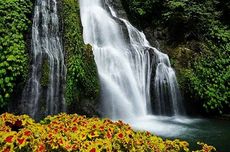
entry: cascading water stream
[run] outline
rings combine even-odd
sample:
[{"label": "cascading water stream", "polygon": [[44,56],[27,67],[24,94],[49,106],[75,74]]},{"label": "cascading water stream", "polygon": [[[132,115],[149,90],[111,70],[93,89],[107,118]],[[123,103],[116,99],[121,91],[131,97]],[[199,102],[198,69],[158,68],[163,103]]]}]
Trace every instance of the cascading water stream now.
[{"label": "cascading water stream", "polygon": [[161,52],[154,48],[153,47],[155,54],[156,52],[156,73],[154,82],[155,94],[155,107],[154,111],[156,114],[165,115],[184,115],[184,113],[185,113],[183,109],[181,96],[178,85],[175,73],[170,64],[169,57],[165,54],[161,53]]},{"label": "cascading water stream", "polygon": [[[117,17],[116,14],[108,4],[101,0],[80,0],[81,19],[83,26],[83,35],[85,43],[88,43],[92,45],[95,58],[101,83],[102,93],[103,111],[105,112],[105,116],[114,119],[129,119],[137,116],[141,117],[151,113],[150,93],[151,75],[153,73],[153,69],[156,69],[155,86],[156,105],[160,102],[165,102],[165,99],[161,97],[169,93],[170,95],[169,106],[175,109],[170,113],[174,115],[179,114],[178,97],[179,92],[174,71],[172,69],[167,55],[160,52],[155,48],[151,47],[146,39],[144,34],[140,32],[124,19]],[[124,34],[121,23],[126,28],[128,35],[128,41]],[[154,51],[155,60],[151,62],[150,51]],[[168,105],[158,106],[161,109]],[[160,110],[159,114],[163,114],[164,110]],[[165,84],[168,91],[164,91]],[[153,63],[155,63],[155,68],[154,68]]]},{"label": "cascading water stream", "polygon": [[[56,114],[61,111],[65,111],[65,105],[63,93],[63,87],[62,83],[64,83],[65,79],[66,72],[64,62],[64,58],[63,51],[59,35],[59,23],[57,11],[57,0],[36,0],[36,4],[35,4],[33,21],[32,32],[31,51],[32,49],[32,69],[31,76],[25,89],[23,93],[23,98],[24,112],[32,116],[32,117],[36,117],[42,109],[41,108],[45,108],[46,115],[51,114]],[[46,88],[41,86],[41,77],[45,77],[42,75],[42,71],[48,74],[47,78],[42,79],[48,79]],[[47,66],[47,71],[44,71],[45,66]]]}]

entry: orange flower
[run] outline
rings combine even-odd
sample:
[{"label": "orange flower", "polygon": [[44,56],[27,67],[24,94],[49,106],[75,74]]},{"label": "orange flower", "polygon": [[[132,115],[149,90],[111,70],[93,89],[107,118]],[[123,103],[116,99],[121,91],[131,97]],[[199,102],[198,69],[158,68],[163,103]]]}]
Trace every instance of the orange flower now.
[{"label": "orange flower", "polygon": [[12,143],[13,142],[12,139],[13,141],[13,136],[8,136],[5,140],[5,142]]}]

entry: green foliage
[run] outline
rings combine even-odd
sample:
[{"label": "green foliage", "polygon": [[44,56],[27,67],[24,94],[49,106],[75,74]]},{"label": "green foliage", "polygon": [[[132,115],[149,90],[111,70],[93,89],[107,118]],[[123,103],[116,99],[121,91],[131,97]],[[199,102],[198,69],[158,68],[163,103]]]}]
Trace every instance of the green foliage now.
[{"label": "green foliage", "polygon": [[220,44],[224,46],[223,47],[227,44],[225,43],[229,43],[230,41],[230,30],[228,26],[225,26],[223,25],[219,22],[218,21],[215,25],[215,23],[211,24],[211,28],[210,26],[209,31],[208,38],[210,39],[216,43],[220,45]]},{"label": "green foliage", "polygon": [[25,77],[28,60],[26,52],[26,48],[23,34],[27,31],[29,24],[30,26],[30,22],[27,17],[27,16],[31,11],[32,4],[30,0],[0,0],[0,108],[6,105],[14,89],[16,82],[22,80],[23,76]]},{"label": "green foliage", "polygon": [[207,33],[209,28],[210,22],[215,21],[215,17],[216,18],[219,16],[219,12],[215,11],[215,1],[211,1],[207,0],[203,1],[198,1],[192,0],[194,1],[182,0],[171,0],[164,4],[166,12],[165,10],[162,15],[163,17],[166,21],[165,23],[168,28],[169,26],[170,37],[174,37],[178,34],[180,35],[179,40],[197,39],[202,40]]},{"label": "green foliage", "polygon": [[170,0],[166,1],[152,0],[142,1],[144,0],[125,0],[124,5],[128,6],[128,10],[129,14],[132,14],[130,18],[136,21],[133,21],[142,27],[146,25],[146,20],[151,23],[155,26],[162,26],[168,29],[170,40],[174,42],[179,41],[180,42],[186,40],[202,40],[208,36],[211,28],[212,30],[214,26],[218,26],[221,24],[216,20],[221,17],[222,12],[217,9],[220,4],[217,0],[213,1],[207,0],[202,1],[192,0],[193,1],[185,0]]},{"label": "green foliage", "polygon": [[80,19],[80,14],[79,5],[77,0],[63,0],[63,6],[64,28],[64,47],[67,55],[66,58],[67,69],[66,98],[67,103],[72,103],[81,100],[82,98],[93,99],[97,97],[99,90],[99,86],[98,82],[97,71],[93,56],[92,47],[89,45],[85,45],[83,41],[82,31],[82,27]]},{"label": "green foliage", "polygon": [[227,46],[222,48],[220,48],[210,43],[209,49],[210,48],[213,50],[206,52],[202,53],[196,60],[193,66],[193,69],[186,75],[189,79],[193,89],[194,93],[198,96],[204,101],[203,106],[208,112],[217,110],[220,114],[224,108],[224,106],[229,107],[230,107],[230,81],[229,83],[230,77],[230,44],[227,44]]},{"label": "green foliage", "polygon": [[155,3],[159,3],[159,0],[144,0],[146,1],[140,0],[132,0],[134,1],[128,0],[128,2],[130,5],[129,4],[129,9],[137,15],[142,16],[148,15],[148,14],[152,13],[154,6]]},{"label": "green foliage", "polygon": [[[161,17],[162,12],[163,4],[161,0],[123,0],[122,2],[126,8],[126,9],[129,14],[130,20],[131,20],[136,24],[143,26],[143,24],[148,24],[152,23],[156,24],[154,23],[159,20],[156,20]],[[146,22],[146,20],[150,21],[151,22]]]}]

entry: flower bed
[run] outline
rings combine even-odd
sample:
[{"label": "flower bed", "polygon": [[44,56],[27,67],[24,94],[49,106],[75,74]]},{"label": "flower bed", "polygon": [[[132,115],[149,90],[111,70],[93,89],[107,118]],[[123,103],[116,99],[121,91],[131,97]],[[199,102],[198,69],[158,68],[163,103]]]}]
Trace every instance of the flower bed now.
[{"label": "flower bed", "polygon": [[[86,151],[90,152],[107,151],[154,151],[158,152],[179,151],[189,151],[189,144],[185,141],[181,141],[177,139],[172,141],[170,140],[164,140],[159,137],[155,136],[148,132],[142,132],[134,131],[129,125],[124,123],[121,121],[113,122],[109,119],[89,118],[75,114],[71,115],[65,114],[61,114],[54,116],[49,116],[47,117],[39,123],[37,123],[27,115],[16,116],[8,113],[5,113],[0,116],[0,150],[4,152],[19,151],[34,151],[38,152],[53,151],[57,152],[76,151]],[[214,147],[201,143],[201,149],[196,152],[208,152],[215,151]]]}]

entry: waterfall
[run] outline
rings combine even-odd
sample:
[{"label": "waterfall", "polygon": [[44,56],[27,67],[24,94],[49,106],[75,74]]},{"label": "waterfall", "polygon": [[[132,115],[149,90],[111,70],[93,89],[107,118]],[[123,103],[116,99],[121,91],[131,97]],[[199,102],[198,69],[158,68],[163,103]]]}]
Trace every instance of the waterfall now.
[{"label": "waterfall", "polygon": [[156,55],[156,60],[155,58],[156,66],[156,71],[154,83],[155,95],[155,111],[153,111],[157,114],[164,115],[183,115],[184,113],[183,107],[182,104],[181,96],[178,85],[175,73],[170,64],[169,57],[156,49],[157,48],[153,48]]},{"label": "waterfall", "polygon": [[[164,114],[166,107],[168,106],[174,109],[170,113],[174,115],[179,114],[180,110],[179,92],[174,71],[172,69],[167,55],[162,53],[150,45],[145,36],[144,33],[139,31],[128,22],[127,20],[117,17],[116,12],[102,0],[80,0],[80,4],[81,18],[83,26],[83,35],[85,43],[88,43],[92,45],[95,58],[101,83],[101,93],[103,109],[105,116],[114,119],[124,119],[145,116],[152,113],[151,109],[150,90],[151,78],[153,74],[155,75],[154,90],[156,98],[154,101],[154,105],[158,106],[159,112],[154,113]],[[167,101],[161,96],[165,96],[168,95],[170,99]],[[153,53],[155,57],[151,57],[150,53]],[[125,36],[127,32],[128,38]],[[123,27],[127,30],[125,32]]]},{"label": "waterfall", "polygon": [[[24,112],[35,118],[41,113],[50,114],[56,114],[61,111],[65,111],[65,103],[63,93],[63,84],[65,80],[66,71],[64,63],[64,59],[63,50],[60,37],[59,30],[59,23],[57,9],[57,0],[36,0],[34,11],[33,23],[32,30],[32,35],[31,48],[32,60],[31,75],[27,84],[23,92],[23,96],[22,100],[24,108]],[[46,79],[47,83],[45,87],[41,85],[41,79]],[[47,78],[44,78],[44,75],[42,75],[42,71],[47,74]]]}]

